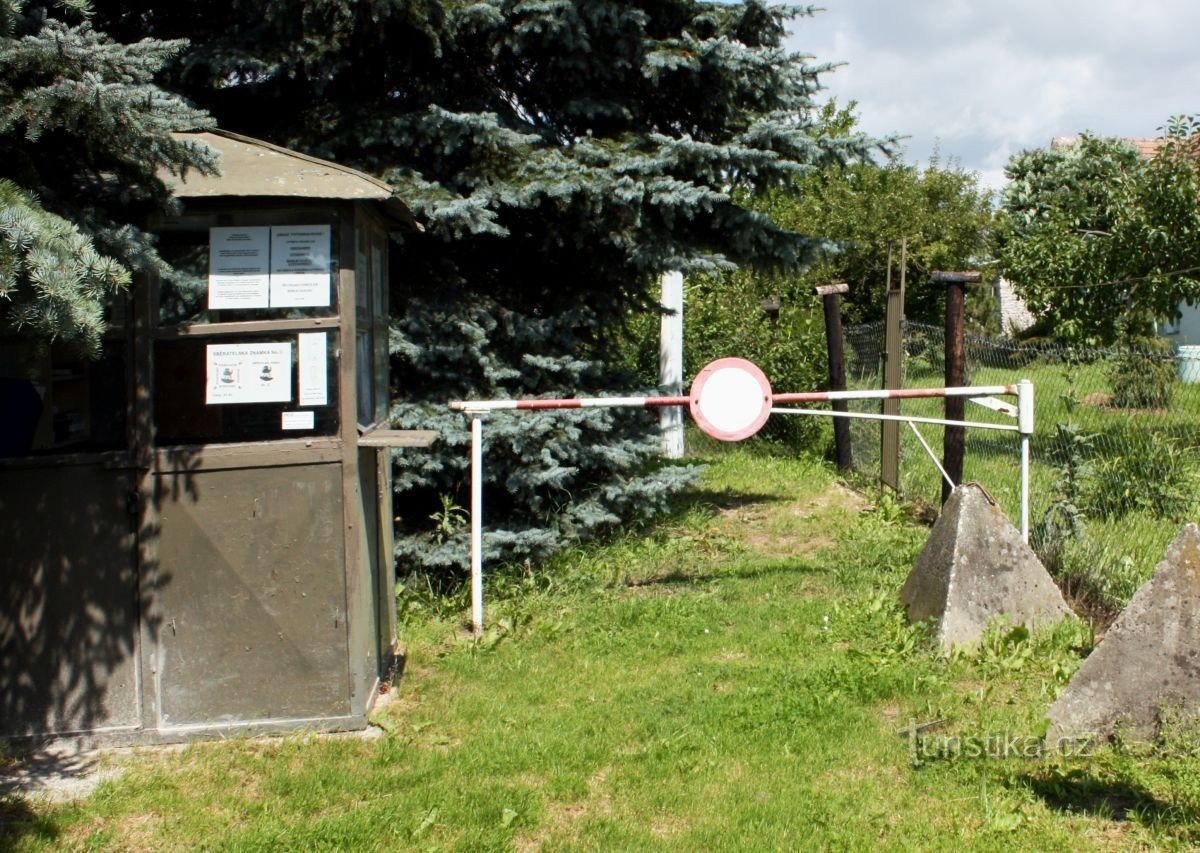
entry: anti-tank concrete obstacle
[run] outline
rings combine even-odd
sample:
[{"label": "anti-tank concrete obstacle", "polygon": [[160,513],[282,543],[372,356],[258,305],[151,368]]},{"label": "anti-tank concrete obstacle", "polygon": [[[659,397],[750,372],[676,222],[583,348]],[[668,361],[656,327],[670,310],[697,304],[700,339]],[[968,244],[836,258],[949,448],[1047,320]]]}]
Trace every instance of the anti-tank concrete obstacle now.
[{"label": "anti-tank concrete obstacle", "polygon": [[1116,732],[1132,740],[1151,740],[1157,736],[1164,717],[1174,714],[1186,717],[1200,714],[1200,529],[1189,523],[1171,544],[1149,580],[1139,590],[1049,710],[1048,744],[1084,737],[1109,738]]},{"label": "anti-tank concrete obstacle", "polygon": [[937,639],[945,651],[980,640],[990,621],[1002,617],[1013,623],[1035,628],[1053,624],[1072,613],[1054,582],[1027,543],[981,486],[972,482],[958,486],[945,504],[900,593],[911,620],[938,619]]}]

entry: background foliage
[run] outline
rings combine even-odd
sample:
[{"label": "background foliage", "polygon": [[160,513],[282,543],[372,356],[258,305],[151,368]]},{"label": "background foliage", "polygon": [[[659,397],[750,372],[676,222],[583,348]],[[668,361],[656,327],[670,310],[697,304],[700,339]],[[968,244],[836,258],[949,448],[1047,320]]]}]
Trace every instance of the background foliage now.
[{"label": "background foliage", "polygon": [[1011,182],[1004,192],[999,242],[999,266],[1044,325],[1060,339],[1101,345],[1153,334],[1155,320],[1176,316],[1179,303],[1200,297],[1196,258],[1200,256],[1200,176],[1196,168],[1198,121],[1180,116],[1167,124],[1164,140],[1153,158],[1144,160],[1126,141],[1082,135],[1076,144],[1060,149],[1025,151],[1013,157],[1006,170]]}]

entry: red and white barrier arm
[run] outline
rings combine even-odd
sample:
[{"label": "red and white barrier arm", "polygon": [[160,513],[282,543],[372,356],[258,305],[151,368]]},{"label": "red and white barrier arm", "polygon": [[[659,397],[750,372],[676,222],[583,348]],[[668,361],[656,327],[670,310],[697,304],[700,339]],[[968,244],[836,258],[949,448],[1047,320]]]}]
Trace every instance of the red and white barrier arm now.
[{"label": "red and white barrier arm", "polygon": [[[616,397],[453,401],[449,405],[452,410],[463,412],[484,412],[514,410],[551,410],[612,407],[643,408],[689,405],[691,398],[687,396],[641,396],[637,397]],[[974,397],[1001,395],[1015,396],[1018,392],[1017,385],[989,386],[877,390],[859,390],[771,394],[771,405],[798,403],[885,399],[913,399],[963,396]]]},{"label": "red and white barrier arm", "polygon": [[689,404],[689,396],[643,396],[637,397],[568,398],[556,399],[484,400],[451,401],[448,406],[455,411],[473,413],[513,410],[552,410],[613,407],[642,408],[677,406],[685,406]]}]

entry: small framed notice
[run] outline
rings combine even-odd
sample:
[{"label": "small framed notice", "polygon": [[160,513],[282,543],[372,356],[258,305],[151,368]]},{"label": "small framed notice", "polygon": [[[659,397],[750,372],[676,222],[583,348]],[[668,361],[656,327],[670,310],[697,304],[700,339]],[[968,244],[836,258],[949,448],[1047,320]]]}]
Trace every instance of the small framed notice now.
[{"label": "small framed notice", "polygon": [[292,401],[292,343],[276,343],[207,345],[207,379],[206,404],[230,404],[288,402]]},{"label": "small framed notice", "polygon": [[326,331],[313,333],[299,333],[298,338],[299,391],[299,406],[325,406],[328,402],[328,352]]},{"label": "small framed notice", "polygon": [[270,307],[330,306],[331,302],[331,226],[326,225],[276,226],[271,229],[270,270]]},{"label": "small framed notice", "polygon": [[283,411],[281,417],[281,428],[284,430],[312,430],[315,426],[315,413],[310,410],[305,411]]},{"label": "small framed notice", "polygon": [[213,309],[241,309],[264,308],[269,307],[270,265],[270,227],[215,227],[210,229],[208,308]]}]

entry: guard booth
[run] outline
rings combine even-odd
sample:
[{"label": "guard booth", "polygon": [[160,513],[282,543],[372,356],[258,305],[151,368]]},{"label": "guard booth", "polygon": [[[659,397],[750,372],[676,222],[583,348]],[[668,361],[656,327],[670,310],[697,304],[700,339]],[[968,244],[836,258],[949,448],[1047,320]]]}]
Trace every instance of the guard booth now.
[{"label": "guard booth", "polygon": [[361,728],[393,661],[395,633],[390,461],[392,448],[427,446],[433,434],[384,430],[388,393],[388,232],[419,227],[386,184],[356,171],[229,132],[185,134],[221,152],[221,177],[190,176],[174,188],[183,212],[155,223],[162,255],[180,271],[171,277],[143,276],[112,306],[100,358],[91,361],[61,345],[0,340],[0,735],[18,739],[72,735],[109,743],[175,741],[198,736],[298,728],[329,730]]}]

